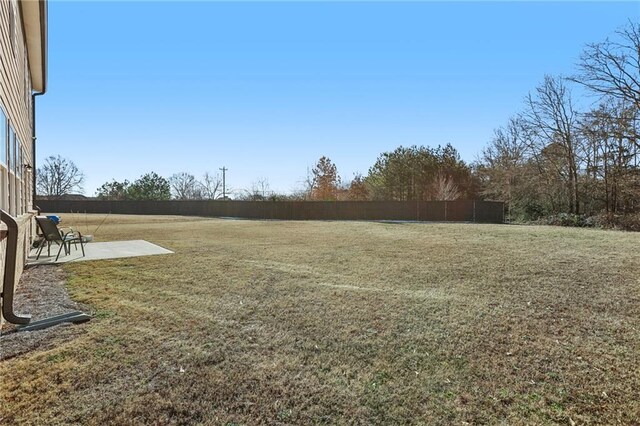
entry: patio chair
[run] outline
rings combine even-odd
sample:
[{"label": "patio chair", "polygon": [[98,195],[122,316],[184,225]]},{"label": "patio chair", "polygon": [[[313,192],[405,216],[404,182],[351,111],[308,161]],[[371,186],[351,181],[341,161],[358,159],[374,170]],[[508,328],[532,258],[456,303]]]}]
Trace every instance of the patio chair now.
[{"label": "patio chair", "polygon": [[47,245],[48,252],[48,256],[51,256],[50,249],[52,243],[56,243],[60,246],[55,261],[57,262],[63,248],[65,249],[65,255],[70,255],[71,244],[74,243],[77,250],[77,244],[79,241],[82,251],[82,255],[84,258],[85,254],[83,243],[83,239],[81,233],[70,228],[65,228],[70,230],[66,232],[58,228],[54,221],[45,216],[36,216],[35,219],[42,232],[42,240],[39,246],[36,258],[37,261],[45,245]]}]

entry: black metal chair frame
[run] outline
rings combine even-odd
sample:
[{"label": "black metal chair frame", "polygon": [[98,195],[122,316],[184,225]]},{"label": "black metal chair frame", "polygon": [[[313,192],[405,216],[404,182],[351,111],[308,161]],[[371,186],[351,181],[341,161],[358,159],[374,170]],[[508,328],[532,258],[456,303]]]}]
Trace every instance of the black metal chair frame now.
[{"label": "black metal chair frame", "polygon": [[71,243],[75,244],[77,251],[77,243],[79,242],[81,247],[83,258],[85,255],[83,240],[81,233],[70,228],[70,231],[66,232],[58,228],[56,224],[49,218],[45,216],[36,216],[36,221],[42,232],[42,240],[37,252],[36,260],[38,260],[46,243],[48,251],[48,256],[51,256],[50,248],[52,243],[57,243],[60,247],[54,262],[57,262],[61,253],[63,248],[65,249],[65,255],[70,255]]}]

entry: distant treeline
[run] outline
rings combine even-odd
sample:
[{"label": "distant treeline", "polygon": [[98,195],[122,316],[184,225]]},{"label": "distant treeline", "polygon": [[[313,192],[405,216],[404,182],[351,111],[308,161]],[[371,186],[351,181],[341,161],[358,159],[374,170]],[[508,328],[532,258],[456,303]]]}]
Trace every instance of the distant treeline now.
[{"label": "distant treeline", "polygon": [[[360,174],[343,181],[331,159],[323,156],[306,175],[297,189],[290,194],[277,194],[270,190],[268,178],[257,179],[248,189],[224,188],[220,175],[207,173],[200,179],[185,171],[166,178],[151,172],[133,182],[112,180],[99,187],[96,197],[103,200],[187,200],[232,198],[252,201],[269,200],[345,200],[448,201],[462,199],[500,200],[505,202],[508,218],[513,221],[547,220],[551,223],[586,225],[616,221],[631,229],[639,225],[640,198],[639,137],[640,85],[640,25],[631,21],[605,41],[588,44],[581,55],[574,76],[545,76],[539,86],[526,96],[521,111],[515,112],[508,122],[495,130],[494,135],[473,163],[464,162],[452,144],[437,147],[419,146],[401,147],[381,154],[365,175]],[[579,106],[571,91],[578,87],[590,97],[587,107]],[[58,190],[43,195],[60,195]]]}]

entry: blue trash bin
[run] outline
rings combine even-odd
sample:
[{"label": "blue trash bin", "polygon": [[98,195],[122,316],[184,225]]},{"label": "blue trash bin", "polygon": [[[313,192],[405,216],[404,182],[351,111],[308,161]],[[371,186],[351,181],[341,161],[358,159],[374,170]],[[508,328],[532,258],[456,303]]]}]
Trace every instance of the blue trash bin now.
[{"label": "blue trash bin", "polygon": [[57,225],[60,223],[61,219],[59,216],[55,215],[47,215],[46,217],[50,219]]}]

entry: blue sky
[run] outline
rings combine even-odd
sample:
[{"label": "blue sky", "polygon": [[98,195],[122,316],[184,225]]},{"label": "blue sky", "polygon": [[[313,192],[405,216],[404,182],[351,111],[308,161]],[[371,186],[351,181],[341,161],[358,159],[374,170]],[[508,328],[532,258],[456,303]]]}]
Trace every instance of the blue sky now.
[{"label": "blue sky", "polygon": [[350,180],[357,171],[364,175],[380,153],[404,145],[454,144],[466,161],[472,161],[500,125],[521,108],[524,97],[548,74],[570,75],[585,44],[604,40],[628,20],[640,18],[639,3],[517,2],[388,2],[49,2],[49,68],[48,93],[38,99],[38,161],[57,153],[74,161],[86,174],[85,194],[94,195],[96,187],[113,178],[134,180],[150,170],[167,177],[183,170],[198,176],[227,166],[229,187],[242,190],[260,177],[268,178],[272,189],[285,193],[295,189],[320,156],[326,155],[336,163],[343,180]]}]

